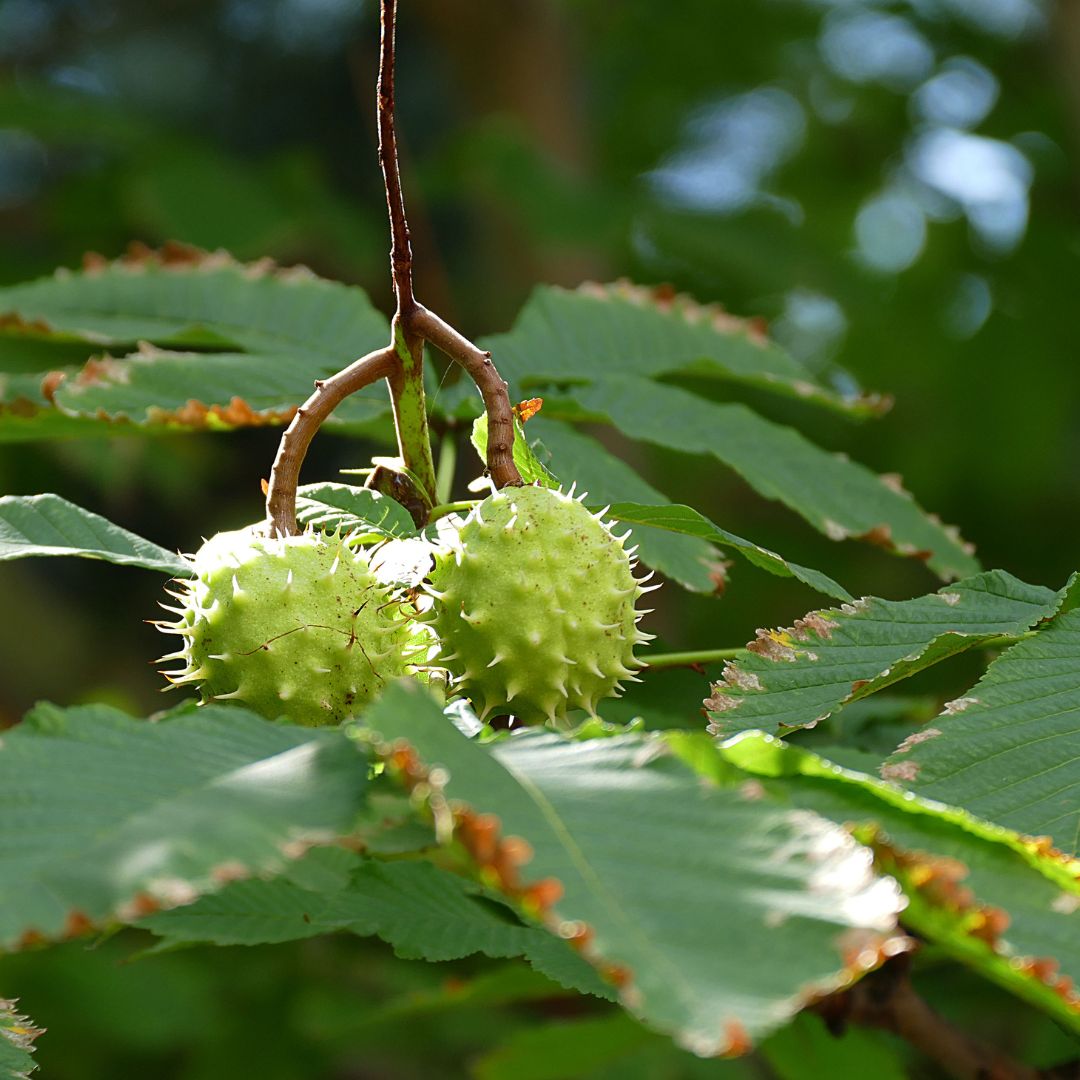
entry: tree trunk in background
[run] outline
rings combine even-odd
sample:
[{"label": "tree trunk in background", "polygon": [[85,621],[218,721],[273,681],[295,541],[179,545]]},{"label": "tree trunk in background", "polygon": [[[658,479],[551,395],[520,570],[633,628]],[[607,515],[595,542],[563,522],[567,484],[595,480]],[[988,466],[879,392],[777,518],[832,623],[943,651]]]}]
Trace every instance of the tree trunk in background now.
[{"label": "tree trunk in background", "polygon": [[[572,176],[586,178],[591,171],[590,138],[574,24],[552,0],[460,0],[450,5],[443,0],[417,0],[411,10],[446,52],[467,107],[476,117],[511,115],[529,140],[561,170]],[[498,282],[499,295],[488,299],[496,317],[504,318],[518,308],[533,284],[541,280],[570,286],[609,275],[605,260],[597,251],[570,243],[538,244],[535,235],[522,225],[520,211],[509,198],[504,205],[492,204],[486,196],[478,197],[472,228],[480,243],[479,258],[490,266],[484,280]]]}]

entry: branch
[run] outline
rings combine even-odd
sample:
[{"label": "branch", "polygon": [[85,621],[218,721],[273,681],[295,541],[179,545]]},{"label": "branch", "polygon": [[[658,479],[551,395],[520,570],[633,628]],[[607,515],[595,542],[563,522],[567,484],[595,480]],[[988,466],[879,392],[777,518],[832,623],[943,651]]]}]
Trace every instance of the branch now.
[{"label": "branch", "polygon": [[1036,1080],[1040,1073],[1032,1067],[1009,1058],[996,1049],[974,1040],[939,1015],[920,997],[909,979],[909,958],[900,957],[862,979],[847,991],[827,997],[815,1007],[833,1034],[840,1035],[848,1022],[885,1029],[899,1035],[937,1065],[947,1075],[955,1080]]},{"label": "branch", "polygon": [[514,423],[506,382],[499,375],[492,362],[490,353],[481,350],[438,316],[418,304],[409,321],[417,332],[451,359],[460,364],[475,382],[483,399],[488,419],[487,469],[496,488],[520,486],[524,483],[513,461]]},{"label": "branch", "polygon": [[395,42],[396,0],[382,0],[381,11],[380,61],[377,92],[378,98],[378,156],[384,183],[391,229],[391,273],[398,315],[407,316],[415,306],[412,282],[412,251],[399,170],[395,122]]},{"label": "branch", "polygon": [[350,394],[382,377],[388,380],[401,460],[421,486],[414,499],[404,500],[418,526],[425,524],[435,495],[436,484],[428,427],[423,380],[423,343],[428,340],[465,368],[475,381],[484,400],[489,422],[488,471],[497,487],[523,483],[513,461],[513,418],[506,385],[492,366],[490,354],[484,353],[441,319],[418,304],[413,293],[411,244],[400,178],[395,125],[395,40],[396,0],[380,0],[380,61],[378,81],[378,158],[384,182],[391,232],[391,270],[396,309],[392,322],[390,346],[362,358],[329,379],[316,382],[316,391],[299,409],[281,439],[266,493],[266,513],[272,535],[296,534],[295,510],[296,490],[300,467],[315,433],[337,405]]},{"label": "branch", "polygon": [[396,372],[398,362],[395,348],[389,346],[368,354],[326,380],[316,380],[316,390],[297,411],[281,439],[272,469],[266,496],[267,517],[272,535],[288,536],[298,533],[295,518],[296,490],[300,468],[314,435],[336,406],[349,395],[381,378],[388,378]]}]

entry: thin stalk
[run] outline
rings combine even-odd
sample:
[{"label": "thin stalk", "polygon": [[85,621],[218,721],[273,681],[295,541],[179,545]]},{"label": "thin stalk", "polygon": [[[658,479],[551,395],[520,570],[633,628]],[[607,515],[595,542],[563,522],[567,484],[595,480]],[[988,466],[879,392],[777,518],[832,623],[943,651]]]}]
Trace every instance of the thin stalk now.
[{"label": "thin stalk", "polygon": [[454,434],[451,430],[445,434],[440,443],[439,455],[437,467],[435,496],[439,503],[445,503],[450,500],[456,468],[457,454],[457,444]]},{"label": "thin stalk", "polygon": [[392,342],[400,362],[399,369],[389,381],[399,453],[404,464],[419,480],[423,488],[418,494],[421,506],[430,507],[435,500],[436,479],[427,419],[427,411],[423,379],[423,339],[411,325],[411,318],[417,306],[413,292],[411,241],[399,171],[395,115],[395,86],[396,0],[382,0],[381,9],[380,61],[377,91],[378,109],[378,156],[385,189],[391,233],[391,275],[396,307],[392,328]]},{"label": "thin stalk", "polygon": [[479,502],[479,500],[465,500],[467,501],[450,502],[438,505],[432,508],[429,514],[429,522],[433,522],[441,518],[454,513],[467,512],[474,508]]},{"label": "thin stalk", "polygon": [[673,667],[690,667],[700,665],[716,663],[737,658],[746,652],[745,647],[720,649],[664,653],[647,655],[641,659],[648,669],[657,669]]}]

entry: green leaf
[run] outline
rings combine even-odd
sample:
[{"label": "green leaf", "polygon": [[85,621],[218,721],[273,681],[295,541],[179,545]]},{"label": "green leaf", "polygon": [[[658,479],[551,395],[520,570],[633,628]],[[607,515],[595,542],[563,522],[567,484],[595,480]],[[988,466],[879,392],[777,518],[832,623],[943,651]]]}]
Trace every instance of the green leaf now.
[{"label": "green leaf", "polygon": [[328,531],[339,529],[348,532],[362,531],[393,538],[415,536],[416,530],[412,518],[401,504],[377,491],[340,483],[324,482],[301,486],[297,491],[296,516],[299,523]]},{"label": "green leaf", "polygon": [[38,1068],[31,1056],[34,1049],[34,1042],[43,1032],[32,1024],[27,1017],[20,1015],[15,1011],[16,1001],[0,999],[0,1080],[25,1080]]},{"label": "green leaf", "polygon": [[147,917],[137,925],[161,936],[166,946],[187,943],[213,943],[219,945],[251,945],[289,941],[325,933],[346,931],[365,936],[376,935],[391,944],[399,956],[445,962],[478,953],[495,958],[524,957],[563,986],[608,997],[610,992],[593,970],[564,942],[541,929],[524,925],[506,905],[485,895],[481,887],[426,861],[379,862],[339,849],[314,850],[276,879],[240,881],[189,905]]},{"label": "green leaf", "polygon": [[98,515],[85,510],[54,494],[0,497],[0,561],[36,556],[77,556],[154,570],[178,577],[191,576],[191,565],[178,554],[174,554],[115,525]]},{"label": "green leaf", "polygon": [[[8,375],[0,371],[0,442],[20,442],[48,438],[58,438],[96,434],[123,434],[128,429],[101,424],[90,418],[69,416],[57,410],[41,391],[42,373],[19,373]],[[78,369],[70,368],[73,374]]]},{"label": "green leaf", "polygon": [[[666,496],[646,482],[626,463],[609,452],[602,444],[565,423],[549,421],[537,417],[530,421],[527,434],[540,436],[532,445],[559,477],[576,483],[580,491],[589,493],[590,501],[601,506],[606,503],[632,502],[651,505],[668,504]],[[633,528],[627,547],[638,546],[640,561],[691,591],[709,593],[718,591],[719,556],[715,548],[705,540],[644,526]]]},{"label": "green leaf", "polygon": [[525,1028],[516,1032],[477,1062],[473,1075],[479,1080],[575,1080],[593,1077],[600,1068],[618,1066],[625,1071],[634,1055],[644,1049],[653,1048],[659,1037],[641,1026],[625,1013],[617,1013],[608,1016],[559,1021]]},{"label": "green leaf", "polygon": [[544,383],[591,381],[595,372],[618,371],[641,378],[683,372],[732,380],[862,416],[884,410],[889,403],[874,395],[844,396],[822,385],[804,366],[764,336],[757,324],[733,317],[714,305],[702,306],[687,298],[622,282],[609,285],[587,285],[574,292],[544,285],[535,290],[510,333],[486,338],[480,347],[491,350],[500,374],[520,392]]},{"label": "green leaf", "polygon": [[[559,488],[559,482],[540,461],[534,453],[526,436],[523,424],[515,416],[514,421],[514,439],[512,453],[515,466],[526,484],[538,483],[546,488]],[[474,420],[471,435],[471,441],[482,462],[486,464],[488,433],[487,415],[485,413]]]},{"label": "green leaf", "polygon": [[849,1025],[838,1035],[830,1031],[819,1016],[805,1011],[785,1028],[769,1037],[762,1045],[761,1053],[779,1080],[806,1080],[810,1077],[837,1078],[873,1077],[877,1080],[910,1080],[910,1073],[898,1039],[890,1043],[889,1036],[882,1032]]},{"label": "green leaf", "polygon": [[[389,327],[361,290],[321,279],[305,270],[279,270],[268,264],[240,265],[227,256],[174,246],[159,253],[141,249],[117,262],[94,261],[85,270],[0,289],[0,342],[33,340],[84,344],[87,350],[141,348],[123,359],[93,359],[80,370],[68,367],[70,349],[55,366],[68,374],[48,402],[39,397],[27,399],[37,411],[19,424],[0,423],[0,437],[23,436],[26,423],[41,424],[42,434],[52,434],[55,414],[83,418],[87,430],[125,421],[159,430],[280,423],[311,393],[314,380],[334,373],[359,355],[386,344]],[[388,411],[386,391],[375,385],[351,397],[334,416],[342,422],[361,422]],[[11,413],[19,400],[9,387],[0,402],[0,416]]]},{"label": "green leaf", "polygon": [[706,705],[711,717],[710,730],[721,735],[756,727],[776,734],[783,728],[811,727],[848,703],[863,698],[958,653],[1002,638],[1014,640],[1057,610],[1062,595],[1044,587],[1025,584],[1004,571],[991,571],[946,587],[935,593],[902,602],[868,597],[842,607],[812,612],[787,629],[759,630],[745,657],[727,664]]},{"label": "green leaf", "polygon": [[215,706],[187,710],[157,723],[136,720],[102,705],[66,709],[40,704],[20,725],[4,734],[0,751],[0,946],[5,947],[69,934],[116,919],[129,920],[156,908],[185,903],[239,875],[277,872],[309,844],[328,841],[347,830],[363,800],[368,766],[354,743],[337,730],[316,731],[267,722],[246,711]]},{"label": "green leaf", "polygon": [[889,946],[900,899],[891,883],[874,878],[858,847],[843,830],[770,799],[747,799],[737,787],[704,786],[693,770],[667,753],[660,737],[632,734],[578,743],[553,733],[530,731],[486,748],[463,736],[419,688],[402,684],[386,694],[362,719],[376,745],[399,756],[407,744],[425,765],[437,806],[447,798],[455,808],[459,836],[486,873],[564,936],[582,935],[589,957],[620,982],[623,1004],[651,1026],[674,1034],[679,1043],[701,1054],[746,1050],[750,1039],[779,1026],[816,994],[829,991],[851,977],[842,955],[851,932],[885,949]]},{"label": "green leaf", "polygon": [[134,345],[143,340],[162,346],[205,346],[254,353],[291,354],[341,359],[341,366],[361,353],[386,344],[389,334],[385,319],[371,305],[362,290],[319,278],[305,269],[279,270],[269,263],[239,264],[224,254],[174,246],[159,253],[143,249],[115,262],[94,262],[81,272],[60,271],[52,277],[0,289],[0,310],[8,316],[8,333],[21,332],[11,316],[37,324],[41,335],[102,346]]},{"label": "green leaf", "polygon": [[[966,811],[921,798],[874,777],[843,769],[804,749],[783,743],[770,736],[752,732],[736,736],[717,751],[722,766],[736,765],[762,779],[761,791],[853,829],[874,851],[880,871],[894,875],[903,885],[909,902],[902,917],[904,924],[961,962],[1058,1019],[1073,1031],[1080,1032],[1080,995],[1072,988],[1080,983],[1080,883],[1076,867],[1010,831],[975,818]],[[667,734],[670,744],[708,776],[710,759],[705,736]]]},{"label": "green leaf", "polygon": [[945,706],[943,713],[904,743],[883,768],[883,775],[898,781],[907,781],[919,794],[963,807],[977,815],[1026,834],[1050,836],[1057,847],[1075,858],[1080,852],[1080,609],[1057,617],[1031,639],[1022,641],[995,660],[971,691]]},{"label": "green leaf", "polygon": [[[60,414],[113,424],[129,422],[139,427],[164,431],[204,429],[215,430],[286,424],[297,408],[312,392],[314,380],[334,374],[336,362],[284,353],[176,352],[145,346],[137,352],[119,359],[108,357],[90,360],[82,369],[60,383],[52,397]],[[378,383],[348,397],[333,415],[337,422],[363,423],[386,413],[390,399]]]},{"label": "green leaf", "polygon": [[[740,474],[756,491],[768,498],[779,500],[831,539],[861,538],[901,555],[923,559],[944,580],[969,576],[981,567],[959,535],[925,512],[891,478],[881,477],[843,455],[822,450],[793,429],[766,420],[740,404],[712,402],[679,388],[628,375],[607,375],[573,391],[573,408],[588,415],[607,418],[629,437],[694,454],[711,454]],[[551,412],[558,412],[558,403],[550,397],[545,400]]]},{"label": "green leaf", "polygon": [[851,595],[843,587],[823,573],[786,560],[776,553],[761,547],[721,528],[691,508],[680,504],[671,504],[656,506],[631,503],[614,503],[608,511],[610,516],[625,523],[645,525],[703,539],[735,551],[760,568],[778,576],[793,577],[821,593],[841,600],[852,600]]}]

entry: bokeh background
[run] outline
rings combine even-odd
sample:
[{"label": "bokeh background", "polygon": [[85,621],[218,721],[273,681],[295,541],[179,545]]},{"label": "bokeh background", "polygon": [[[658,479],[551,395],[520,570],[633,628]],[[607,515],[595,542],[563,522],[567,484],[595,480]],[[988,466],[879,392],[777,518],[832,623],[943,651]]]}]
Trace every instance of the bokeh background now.
[{"label": "bokeh background", "polygon": [[[787,402],[754,404],[881,471],[899,472],[922,504],[961,526],[985,563],[1055,587],[1079,564],[1080,346],[1075,313],[1080,287],[1080,5],[1076,0],[671,0],[404,0],[400,19],[399,126],[420,296],[471,335],[507,328],[535,283],[625,277],[663,283],[767,321],[774,336],[822,375],[896,395],[891,414],[860,426]],[[374,152],[375,4],[365,0],[0,0],[0,284],[78,264],[86,250],[118,255],[129,241],[177,240],[311,268],[366,288],[384,309],[390,301],[384,204]],[[343,941],[231,954],[227,961],[195,952],[119,966],[143,942],[120,939],[87,954],[84,945],[0,962],[0,986],[61,1034],[44,1044],[45,1076],[274,1077],[500,1076],[476,1064],[539,1017],[591,1016],[590,1007],[537,995],[540,1005],[469,1004],[453,996],[490,972],[482,964],[433,969],[394,961],[377,945]],[[109,699],[144,713],[160,706],[152,618],[160,582],[113,566],[56,560],[0,565],[0,723],[13,723],[33,700]],[[57,491],[167,546],[193,550],[202,536],[255,519],[276,432],[0,446],[0,492]],[[871,549],[832,544],[728,474],[670,455],[612,442],[670,496],[697,506],[723,526],[827,571],[855,591],[902,598],[935,586],[924,568]],[[740,645],[759,626],[789,621],[817,602],[811,593],[738,566],[725,598],[668,601],[657,617],[666,644],[680,648]],[[362,464],[371,448],[326,434],[317,442],[306,477]],[[656,1050],[647,1076],[738,1075]],[[942,698],[975,674],[974,660],[925,679],[918,689]],[[749,1075],[806,1075],[758,1062]],[[1007,1007],[969,991],[985,1010]]]}]

